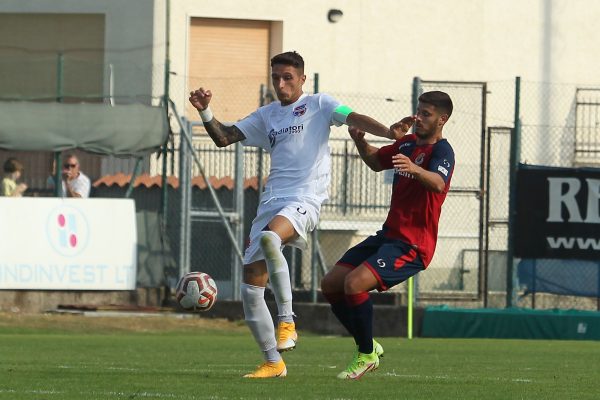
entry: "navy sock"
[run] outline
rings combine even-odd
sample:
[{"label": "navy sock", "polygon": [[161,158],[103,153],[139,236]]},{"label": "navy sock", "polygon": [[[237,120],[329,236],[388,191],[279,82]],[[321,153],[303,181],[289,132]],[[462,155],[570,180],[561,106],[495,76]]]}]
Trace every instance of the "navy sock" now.
[{"label": "navy sock", "polygon": [[373,333],[372,329],[373,315],[373,304],[367,292],[351,295],[346,295],[346,299],[352,313],[352,325],[354,330],[353,335],[358,346],[359,353],[371,354],[373,351]]},{"label": "navy sock", "polygon": [[347,304],[344,302],[340,302],[333,304],[331,304],[331,308],[333,313],[346,329],[350,335],[354,336],[354,330],[352,318],[351,311]]},{"label": "navy sock", "polygon": [[324,296],[330,304],[332,312],[348,332],[350,335],[354,336],[354,331],[352,317],[352,313],[350,308],[347,303],[343,294],[341,293],[323,293]]}]

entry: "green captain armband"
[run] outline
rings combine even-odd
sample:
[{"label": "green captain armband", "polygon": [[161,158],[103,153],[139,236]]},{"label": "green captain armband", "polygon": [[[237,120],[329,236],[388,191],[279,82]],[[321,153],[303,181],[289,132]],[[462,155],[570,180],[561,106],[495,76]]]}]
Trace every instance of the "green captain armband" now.
[{"label": "green captain armband", "polygon": [[341,125],[346,123],[346,120],[349,114],[353,112],[353,110],[349,107],[345,105],[339,105],[339,106],[335,108],[332,119],[336,126],[341,126]]}]

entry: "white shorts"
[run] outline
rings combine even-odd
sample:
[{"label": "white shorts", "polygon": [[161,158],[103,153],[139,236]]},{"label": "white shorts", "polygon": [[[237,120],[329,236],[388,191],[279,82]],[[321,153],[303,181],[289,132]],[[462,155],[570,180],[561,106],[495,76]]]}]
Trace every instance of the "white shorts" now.
[{"label": "white shorts", "polygon": [[244,258],[244,264],[246,265],[259,260],[263,260],[264,256],[258,239],[261,233],[273,219],[276,215],[281,215],[290,221],[299,236],[296,240],[291,241],[285,244],[305,250],[308,244],[307,239],[308,235],[317,225],[320,213],[320,205],[317,201],[304,197],[285,197],[283,198],[274,198],[260,203],[257,211],[257,215],[252,224],[249,244],[245,251]]}]

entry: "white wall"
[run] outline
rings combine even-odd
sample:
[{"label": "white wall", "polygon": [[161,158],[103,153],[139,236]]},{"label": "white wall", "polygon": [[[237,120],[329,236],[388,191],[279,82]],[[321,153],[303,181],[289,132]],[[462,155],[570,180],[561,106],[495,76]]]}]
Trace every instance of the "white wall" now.
[{"label": "white wall", "polygon": [[[600,82],[597,66],[600,62],[597,46],[600,41],[600,30],[596,29],[596,18],[600,13],[600,2],[593,0],[365,0],[341,1],[306,0],[301,2],[270,0],[170,0],[170,55],[174,81],[186,74],[188,21],[190,17],[232,18],[281,21],[282,49],[295,49],[305,57],[308,76],[316,72],[320,74],[320,88],[327,92],[409,94],[411,81],[415,75],[430,80],[511,81],[518,75],[529,81],[544,81],[595,84]],[[149,85],[160,92],[165,48],[165,24],[167,0],[3,0],[0,4],[0,12],[106,13],[106,48],[118,51],[111,54],[106,62],[152,64],[156,70],[153,78],[146,71],[127,71],[127,76],[116,88],[140,91],[139,80],[144,80],[144,90]],[[339,23],[329,23],[326,18],[329,8],[340,8],[345,14]],[[185,94],[179,89],[177,95],[183,102]]]},{"label": "white wall", "polygon": [[[596,16],[600,15],[600,2],[593,0],[484,0],[355,0],[351,2],[312,0],[293,2],[269,0],[237,1],[197,0],[171,0],[173,70],[184,74],[185,66],[187,17],[193,16],[283,21],[283,49],[296,49],[306,58],[308,74],[319,71],[322,89],[332,91],[381,93],[410,91],[410,83],[413,75],[428,79],[493,81],[510,80],[519,75],[527,80],[578,83],[599,83],[600,77],[597,73],[600,57],[597,46],[600,41],[600,30],[594,29]],[[331,24],[325,19],[329,8],[340,8],[345,14],[339,23]]]}]

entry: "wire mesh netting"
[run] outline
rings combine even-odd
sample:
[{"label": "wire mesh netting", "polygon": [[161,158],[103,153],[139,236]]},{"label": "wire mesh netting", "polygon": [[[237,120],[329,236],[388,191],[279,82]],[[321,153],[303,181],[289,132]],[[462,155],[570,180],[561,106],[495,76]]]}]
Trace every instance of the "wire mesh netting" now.
[{"label": "wire mesh netting", "polygon": [[[418,91],[443,90],[450,94],[454,102],[454,112],[443,132],[456,153],[456,165],[451,188],[443,208],[436,254],[428,270],[418,276],[417,297],[423,304],[441,304],[451,300],[498,307],[506,306],[509,176],[509,156],[516,101],[520,106],[521,134],[520,161],[529,164],[566,167],[598,167],[600,163],[600,87],[587,85],[523,82],[519,97],[515,97],[515,83],[511,81],[475,82],[420,81]],[[266,81],[259,85],[254,79],[212,78],[207,82],[203,77],[168,74],[164,64],[140,63],[138,58],[121,51],[79,51],[32,54],[12,49],[12,56],[0,58],[0,101],[18,101],[160,105],[166,94],[175,101],[178,113],[188,121],[198,122],[197,112],[186,102],[190,91],[202,86],[213,90],[213,111],[220,120],[231,124],[275,98]],[[319,230],[319,253],[286,250],[295,289],[317,288],[316,280],[350,247],[380,228],[387,215],[391,191],[391,176],[388,172],[374,173],[362,162],[346,128],[332,128],[331,140],[332,170],[329,201],[323,205]],[[193,263],[223,281],[231,277],[232,249],[218,219],[194,217],[191,250]],[[213,182],[226,212],[233,211],[235,176],[234,149],[217,149],[199,124],[194,124],[194,150],[202,161],[207,176],[217,178]],[[413,113],[413,94],[407,81],[405,92],[375,93],[329,92],[340,102],[387,125]],[[72,149],[81,159],[82,169],[95,182],[109,175],[115,179],[98,184],[95,195],[107,197],[110,186],[122,195],[138,161],[133,158],[119,158],[87,153]],[[245,148],[243,157],[244,201],[244,238],[254,216],[261,186],[270,171],[269,156],[261,150]],[[30,189],[29,195],[44,196],[53,194],[48,180],[55,155],[51,152],[24,152],[0,150],[0,160],[15,156],[25,161],[26,169],[23,179]],[[170,137],[160,158],[152,154],[143,158],[140,167],[141,174],[180,176],[180,141],[178,125],[171,113],[171,127],[176,135]],[[519,305],[541,308],[598,308],[597,297],[522,293]],[[167,228],[173,265],[180,261],[179,241],[182,207],[176,182],[169,190]],[[160,193],[149,194],[147,186],[135,188],[132,195],[141,209],[157,212],[164,206],[160,187],[151,185]],[[193,208],[214,211],[215,207],[204,186],[193,179],[199,175],[198,167],[192,164]],[[316,87],[317,79],[311,77],[304,86],[307,92],[328,90]],[[379,147],[390,142],[373,138],[370,142]],[[563,261],[551,260],[558,267],[565,265]],[[405,286],[401,285],[394,290],[405,292]],[[145,203],[145,197],[154,199]]]},{"label": "wire mesh netting", "polygon": [[[600,139],[600,87],[585,85],[525,81],[521,85],[520,105],[521,109],[521,128],[520,163],[552,167],[600,167],[599,147]],[[518,270],[520,295],[518,305],[542,309],[553,308],[600,309],[600,283],[599,277],[600,264],[576,260],[544,259],[515,259]]]}]

